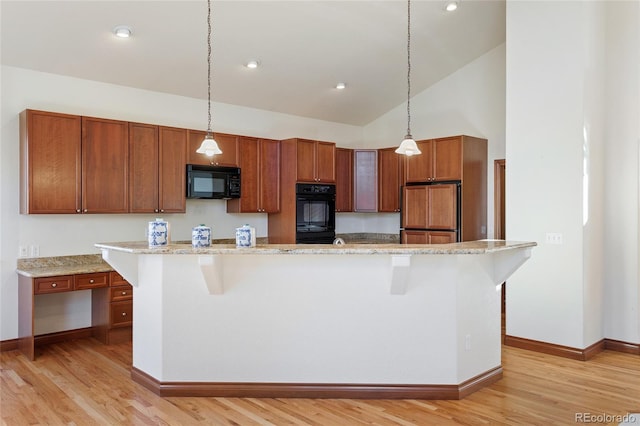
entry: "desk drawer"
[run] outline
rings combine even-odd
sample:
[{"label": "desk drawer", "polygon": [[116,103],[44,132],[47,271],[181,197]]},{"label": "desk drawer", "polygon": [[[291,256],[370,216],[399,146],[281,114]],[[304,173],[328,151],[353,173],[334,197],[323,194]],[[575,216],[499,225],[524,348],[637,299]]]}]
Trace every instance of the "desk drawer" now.
[{"label": "desk drawer", "polygon": [[111,272],[110,273],[110,286],[114,287],[117,286],[126,285],[130,284],[118,273],[119,272],[113,271]]},{"label": "desk drawer", "polygon": [[132,313],[133,301],[124,301],[122,302],[112,302],[110,307],[111,311],[111,327],[128,326],[132,326]]},{"label": "desk drawer", "polygon": [[108,275],[105,271],[104,273],[96,273],[76,275],[75,278],[75,290],[91,289],[95,288],[106,287],[108,286]]},{"label": "desk drawer", "polygon": [[35,278],[33,288],[34,294],[45,294],[63,292],[75,290],[73,286],[74,280],[74,276],[57,276],[55,277]]},{"label": "desk drawer", "polygon": [[114,287],[110,288],[110,301],[114,302],[119,301],[128,300],[132,300],[132,285],[126,285],[122,286]]}]

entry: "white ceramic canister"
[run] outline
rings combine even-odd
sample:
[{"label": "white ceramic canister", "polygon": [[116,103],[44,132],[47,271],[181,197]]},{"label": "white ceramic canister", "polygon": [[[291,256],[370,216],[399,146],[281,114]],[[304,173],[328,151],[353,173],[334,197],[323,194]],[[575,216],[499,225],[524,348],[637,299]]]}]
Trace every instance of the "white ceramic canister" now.
[{"label": "white ceramic canister", "polygon": [[205,224],[201,224],[192,229],[192,245],[194,248],[203,247],[210,247],[211,243],[211,228],[204,225]]},{"label": "white ceramic canister", "polygon": [[161,218],[156,218],[155,221],[150,221],[148,224],[148,241],[149,247],[156,247],[167,246],[169,239],[169,224]]},{"label": "white ceramic canister", "polygon": [[247,224],[239,228],[236,228],[236,247],[256,247],[256,241],[255,228],[251,227]]}]

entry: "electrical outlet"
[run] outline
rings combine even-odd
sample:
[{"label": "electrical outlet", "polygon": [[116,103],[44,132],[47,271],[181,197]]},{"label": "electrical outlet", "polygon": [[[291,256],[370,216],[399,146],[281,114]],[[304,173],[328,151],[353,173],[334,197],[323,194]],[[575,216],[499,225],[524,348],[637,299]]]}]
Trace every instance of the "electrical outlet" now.
[{"label": "electrical outlet", "polygon": [[546,243],[549,244],[557,244],[555,245],[563,244],[563,235],[560,233],[547,233],[546,236]]},{"label": "electrical outlet", "polygon": [[24,246],[19,246],[19,257],[24,258],[28,256],[28,247]]},{"label": "electrical outlet", "polygon": [[34,245],[30,246],[30,257],[39,257],[39,246],[37,245]]}]

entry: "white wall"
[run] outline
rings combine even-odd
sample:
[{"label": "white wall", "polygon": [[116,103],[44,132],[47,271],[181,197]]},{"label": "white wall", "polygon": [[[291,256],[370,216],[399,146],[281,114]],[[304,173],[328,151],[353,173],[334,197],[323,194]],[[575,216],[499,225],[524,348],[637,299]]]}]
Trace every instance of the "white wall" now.
[{"label": "white wall", "polygon": [[640,64],[640,4],[636,2],[622,2],[608,9],[607,17],[609,46],[616,46],[607,50],[607,72],[610,76],[607,86],[607,149],[605,157],[607,174],[605,199],[607,227],[605,238],[606,289],[605,298],[607,314],[604,319],[605,334],[611,339],[636,342],[640,342],[640,247]]},{"label": "white wall", "polygon": [[[617,177],[632,176],[631,182],[635,182],[638,171],[636,150],[629,161],[625,156],[631,154],[629,140],[637,141],[638,12],[636,2],[539,2],[507,1],[507,76],[506,155],[507,161],[506,226],[509,239],[539,241],[531,260],[511,277],[507,285],[507,334],[571,347],[584,348],[606,337],[638,343],[638,234],[637,230],[638,204],[636,183],[622,183]],[[624,299],[617,297],[605,306],[604,299],[621,291],[632,298],[625,301],[631,327],[618,311]],[[605,50],[615,49],[617,59],[631,55],[622,66],[606,66]],[[614,35],[636,28],[636,37],[621,45],[614,42]],[[564,243],[555,245],[545,243],[546,233],[562,233]],[[621,85],[620,92],[627,91],[629,82],[634,90],[625,98],[611,91],[611,86]],[[622,320],[605,330],[604,324],[613,318]],[[620,125],[634,128],[615,137]],[[626,7],[636,11],[628,17]],[[606,20],[611,12],[618,18]],[[615,259],[617,266],[608,262]]]},{"label": "white wall", "polygon": [[[155,215],[19,215],[19,113],[28,108],[197,129],[206,129],[206,101],[42,73],[10,67],[1,67],[1,106],[0,181],[2,190],[0,194],[0,251],[2,258],[0,265],[0,341],[17,337],[17,278],[15,271],[19,245],[39,245],[41,256],[73,255],[99,252],[93,246],[94,242],[144,240],[146,224]],[[224,104],[214,104],[213,127],[215,131],[279,139],[298,137],[334,141],[343,147],[361,143],[362,131],[360,127],[332,123]],[[225,214],[226,203],[221,200],[187,200],[187,214],[167,214],[162,217],[170,222],[174,240],[190,240],[192,226],[203,222],[212,227],[213,238],[233,238],[235,228],[245,223],[255,225],[259,236],[266,236],[267,219],[265,214]],[[46,316],[35,325],[40,333],[87,326],[90,322],[89,292],[78,292],[51,299],[40,311]],[[63,323],[61,311],[80,311],[73,324]]]},{"label": "white wall", "polygon": [[[493,160],[505,158],[505,45],[503,44],[453,73],[411,99],[411,128],[414,139],[418,140],[463,134],[486,138],[488,142],[488,163],[487,167],[488,179],[488,235],[491,239],[494,234],[493,193]],[[389,147],[399,145],[406,132],[407,122],[406,103],[400,105],[364,127],[363,143],[376,148]],[[411,72],[419,72],[418,68]]]}]

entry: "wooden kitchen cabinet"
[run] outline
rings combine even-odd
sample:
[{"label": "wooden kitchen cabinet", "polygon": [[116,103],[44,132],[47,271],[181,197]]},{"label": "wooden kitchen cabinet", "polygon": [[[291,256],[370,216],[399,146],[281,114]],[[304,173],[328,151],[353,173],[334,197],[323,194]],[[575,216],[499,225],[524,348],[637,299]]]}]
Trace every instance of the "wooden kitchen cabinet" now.
[{"label": "wooden kitchen cabinet", "polygon": [[291,140],[283,141],[283,143],[295,143],[296,147],[296,160],[297,182],[306,183],[335,183],[335,143],[301,139],[293,139]]},{"label": "wooden kitchen cabinet", "polygon": [[31,110],[25,110],[20,114],[21,140],[20,148],[21,157],[20,214],[50,213],[54,214],[77,213],[81,212],[81,133],[81,116]]},{"label": "wooden kitchen cabinet", "polygon": [[456,243],[456,233],[452,231],[427,231],[407,230],[403,230],[401,233],[401,244],[437,244]]},{"label": "wooden kitchen cabinet", "polygon": [[[18,348],[29,360],[34,360],[36,355],[35,347],[46,343],[80,337],[94,337],[107,344],[131,339],[132,301],[132,288],[116,271],[106,271],[42,277],[33,278],[19,273],[18,278]],[[38,305],[35,301],[37,297],[47,297],[51,294],[57,293],[87,290],[91,292],[91,327],[84,329],[68,330],[55,336],[48,334],[35,336],[35,310]],[[119,303],[116,309],[111,301]],[[112,296],[111,290],[117,290]],[[118,331],[111,332],[116,327]]]},{"label": "wooden kitchen cabinet", "polygon": [[227,202],[227,213],[277,213],[280,208],[280,141],[247,137],[238,137],[239,155],[239,166],[241,170],[241,198],[229,200]]},{"label": "wooden kitchen cabinet", "polygon": [[82,213],[128,213],[128,161],[129,157],[128,122],[89,117],[82,117]]},{"label": "wooden kitchen cabinet", "polygon": [[419,155],[406,157],[405,162],[406,182],[423,182],[421,183],[454,180],[460,180],[462,176],[463,151],[462,147],[464,139],[476,139],[463,136],[417,141],[417,145],[423,154]]},{"label": "wooden kitchen cabinet", "polygon": [[356,149],[354,152],[354,212],[377,212],[378,208],[377,202],[378,192],[378,175],[377,150],[369,149]]},{"label": "wooden kitchen cabinet", "polygon": [[354,153],[352,149],[344,148],[336,148],[336,197],[335,208],[336,212],[353,212],[353,159]]},{"label": "wooden kitchen cabinet", "polygon": [[403,184],[404,162],[404,156],[395,153],[395,147],[378,149],[378,212],[400,212],[400,198],[401,188]]},{"label": "wooden kitchen cabinet", "polygon": [[135,213],[184,213],[186,209],[186,198],[185,194],[186,180],[186,157],[187,129],[176,128],[136,123],[129,123],[130,151],[130,212]]},{"label": "wooden kitchen cabinet", "polygon": [[238,142],[238,136],[229,134],[219,133],[213,133],[214,138],[223,154],[218,154],[211,157],[196,152],[200,146],[206,135],[206,131],[188,130],[187,157],[187,164],[223,166],[239,167]]},{"label": "wooden kitchen cabinet", "polygon": [[92,319],[93,335],[100,341],[106,344],[110,344],[123,342],[131,340],[132,334],[133,310],[133,288],[117,271],[111,271],[108,275],[109,286],[99,291],[92,291]]},{"label": "wooden kitchen cabinet", "polygon": [[433,185],[427,185],[407,186],[403,187],[403,195],[402,224],[403,228],[438,229],[454,229],[458,228],[457,208],[457,184],[435,184]]}]

